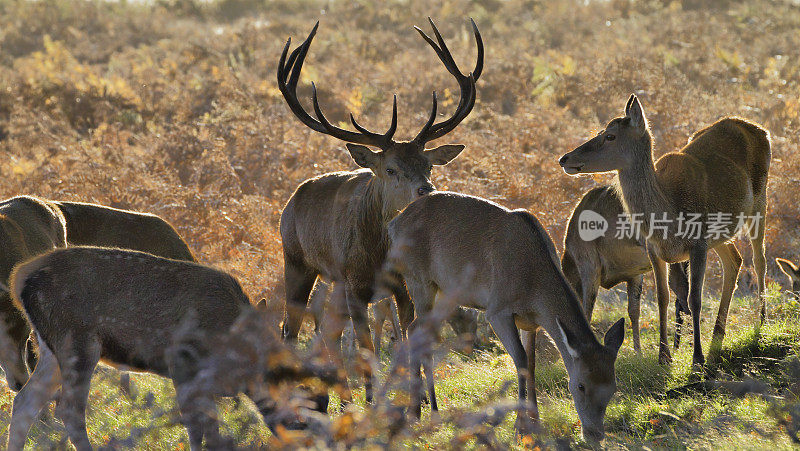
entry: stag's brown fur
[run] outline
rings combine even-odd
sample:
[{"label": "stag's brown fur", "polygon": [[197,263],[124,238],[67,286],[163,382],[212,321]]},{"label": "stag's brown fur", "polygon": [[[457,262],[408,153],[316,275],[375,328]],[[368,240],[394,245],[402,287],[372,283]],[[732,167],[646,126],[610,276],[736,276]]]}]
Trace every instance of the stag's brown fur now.
[{"label": "stag's brown fur", "polygon": [[[15,303],[25,314],[32,325],[40,342],[40,359],[29,381],[15,397],[9,439],[10,449],[21,449],[31,422],[62,385],[62,393],[59,405],[70,439],[77,449],[90,449],[85,422],[85,409],[92,372],[99,361],[125,369],[150,372],[173,379],[180,403],[182,390],[195,377],[187,363],[175,364],[171,352],[173,333],[189,315],[196,323],[195,329],[208,340],[203,343],[215,343],[214,337],[224,335],[240,314],[251,307],[248,298],[237,281],[227,273],[194,263],[168,259],[137,251],[90,247],[74,247],[56,250],[18,266],[12,277],[12,291]],[[190,414],[183,419],[188,429],[192,448],[199,449],[204,434],[215,434],[216,424],[208,414],[197,415],[188,405],[181,405],[181,410]],[[198,344],[197,355],[207,352],[206,345]]]},{"label": "stag's brown fur", "polygon": [[15,265],[57,247],[65,247],[66,241],[65,220],[58,208],[52,203],[42,199],[26,196],[19,196],[0,202],[0,314],[2,318],[2,333],[6,335],[11,348],[1,363],[5,372],[8,385],[12,390],[19,390],[27,379],[28,371],[25,362],[25,350],[30,328],[25,318],[13,305],[9,291],[11,273]]},{"label": "stag's brown fur", "polygon": [[[654,163],[652,152],[652,138],[642,106],[636,96],[631,96],[625,110],[625,116],[613,119],[597,136],[561,158],[560,163],[568,174],[617,171],[622,200],[628,213],[641,214],[643,232],[655,231],[651,218],[666,218],[670,221],[665,233],[660,229],[647,240],[648,254],[653,265],[659,303],[660,341],[659,361],[668,363],[671,359],[667,343],[666,310],[668,300],[666,264],[689,260],[691,277],[688,303],[692,313],[694,340],[693,363],[701,366],[705,361],[700,340],[700,307],[708,249],[714,249],[722,260],[724,275],[722,295],[713,335],[712,350],[719,348],[724,337],[728,308],[742,262],[741,254],[730,240],[735,236],[738,216],[751,217],[759,215],[758,223],[748,220],[744,225],[754,229],[751,239],[761,302],[761,321],[765,317],[764,288],[766,265],[764,245],[767,200],[766,189],[771,155],[769,133],[758,125],[740,118],[724,118],[696,133],[685,147],[678,152],[668,153]],[[701,238],[685,237],[678,233],[679,214],[700,213],[703,225]],[[707,235],[710,214],[729,214],[733,220],[718,237]]]},{"label": "stag's brown fur", "polygon": [[[618,321],[606,336],[605,345],[598,342],[590,328],[575,292],[562,273],[552,240],[536,218],[523,210],[511,211],[487,200],[454,193],[438,192],[415,201],[391,222],[389,229],[392,245],[390,256],[392,265],[402,274],[415,305],[416,317],[410,331],[431,312],[436,294],[450,295],[464,306],[485,310],[487,319],[514,361],[519,374],[519,398],[535,403],[533,343],[529,343],[527,356],[520,339],[517,327],[534,332],[541,326],[554,338],[566,365],[570,378],[569,386],[586,436],[597,439],[603,436],[603,419],[606,406],[616,389],[614,363],[624,335],[624,320]],[[420,353],[412,352],[411,373],[419,384]],[[419,414],[419,391],[412,387],[412,397],[416,394],[415,413]]]}]

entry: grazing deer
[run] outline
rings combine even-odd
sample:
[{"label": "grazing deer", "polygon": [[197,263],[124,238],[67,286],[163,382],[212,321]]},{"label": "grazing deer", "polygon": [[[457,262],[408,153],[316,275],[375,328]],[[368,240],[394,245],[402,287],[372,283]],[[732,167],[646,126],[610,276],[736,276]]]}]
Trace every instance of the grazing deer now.
[{"label": "grazing deer", "polygon": [[[458,68],[436,26],[430,21],[437,42],[416,27],[418,32],[432,47],[446,68],[456,79],[460,88],[460,100],[453,116],[437,123],[437,99],[434,91],[430,118],[415,138],[407,142],[393,140],[397,124],[397,104],[395,95],[390,128],[383,134],[371,132],[359,124],[351,114],[351,121],[358,132],[349,131],[332,125],[322,113],[313,83],[312,96],[315,118],[307,113],[297,98],[296,89],[303,63],[318,27],[317,23],[306,40],[287,57],[291,41],[287,41],[278,66],[278,85],[291,110],[305,125],[318,132],[343,140],[354,161],[364,169],[356,171],[328,173],[307,180],[298,187],[282,212],[280,226],[284,254],[286,298],[285,336],[291,340],[297,337],[312,288],[318,275],[343,286],[348,310],[360,345],[374,353],[368,325],[367,305],[373,300],[375,276],[383,264],[388,246],[386,224],[409,203],[434,191],[430,178],[433,165],[446,165],[464,149],[465,145],[444,145],[431,149],[424,149],[427,142],[444,136],[455,128],[472,110],[476,97],[476,82],[483,68],[483,46],[480,34],[474,21],[472,25],[478,49],[477,63],[472,73],[465,75]],[[410,322],[413,310],[404,287],[393,288],[401,322],[405,326]],[[371,384],[367,373],[367,399],[371,401]],[[367,146],[380,149],[377,153]]]},{"label": "grazing deer", "polygon": [[60,209],[66,220],[67,242],[71,245],[86,245],[104,247],[112,247],[136,250],[167,258],[189,261],[197,261],[184,241],[171,225],[160,217],[150,214],[118,209],[90,203],[70,202],[59,201],[53,203]]},{"label": "grazing deer", "polygon": [[[525,210],[509,210],[488,200],[449,192],[437,192],[413,202],[388,225],[391,244],[388,264],[402,275],[414,304],[417,317],[409,328],[409,337],[432,309],[437,293],[455,298],[460,305],[485,310],[487,320],[513,360],[518,373],[519,399],[529,401],[534,419],[538,419],[534,380],[535,333],[529,333],[527,353],[521,342],[518,328],[533,332],[542,327],[554,338],[569,375],[569,386],[586,438],[600,440],[604,434],[603,420],[606,407],[616,390],[614,363],[624,337],[624,318],[614,324],[605,336],[604,344],[599,343],[590,328],[575,292],[561,270],[552,240],[536,218]],[[420,356],[426,353],[411,352],[412,408],[418,418],[420,413]]]},{"label": "grazing deer", "polygon": [[790,280],[791,284],[791,291],[795,293],[800,294],[800,268],[792,262],[786,259],[780,258],[776,258],[776,262],[777,262],[782,272],[788,276]]},{"label": "grazing deer", "polygon": [[[60,388],[61,392],[57,413],[64,422],[69,438],[78,450],[92,449],[86,432],[85,412],[92,373],[98,362],[135,371],[149,372],[173,379],[183,422],[187,427],[192,449],[200,449],[204,435],[209,442],[217,437],[217,424],[212,414],[194,404],[198,397],[192,385],[199,374],[198,362],[224,339],[228,330],[242,313],[251,309],[250,303],[236,279],[226,273],[194,263],[162,258],[141,252],[120,249],[89,247],[73,247],[53,251],[17,266],[12,277],[11,291],[15,304],[27,317],[36,333],[39,346],[39,360],[30,378],[14,399],[8,442],[9,449],[21,450],[32,422]],[[173,335],[189,317],[194,323],[193,330],[204,337],[190,349],[173,349]],[[324,413],[327,404],[324,399],[316,407]],[[259,403],[248,387],[242,391]],[[271,413],[269,409],[261,408],[266,420]],[[230,396],[236,393],[214,393],[221,396]]]},{"label": "grazing deer", "polygon": [[[652,268],[644,246],[635,237],[618,236],[616,231],[620,230],[620,223],[624,210],[617,191],[612,186],[603,186],[592,189],[585,194],[575,208],[569,220],[564,240],[564,252],[561,262],[562,270],[582,301],[587,320],[591,321],[595,302],[599,288],[609,289],[624,281],[627,286],[628,311],[631,323],[634,350],[641,354],[639,323],[641,298],[644,272],[649,272]],[[669,276],[669,284],[676,297],[676,324],[675,347],[679,345],[680,327],[683,321],[681,313],[689,313],[687,304],[688,286],[684,269],[678,264],[670,265]],[[581,237],[580,219],[584,211],[595,212],[605,219],[608,228],[605,233],[590,240]]]},{"label": "grazing deer", "polygon": [[24,316],[14,307],[9,290],[11,273],[14,266],[37,255],[58,247],[65,247],[66,241],[65,220],[58,208],[52,203],[42,199],[26,196],[18,196],[0,202],[0,315],[2,322],[0,333],[5,335],[10,349],[3,353],[4,357],[0,363],[6,375],[7,383],[10,389],[16,391],[20,389],[28,378],[28,369],[26,365],[26,345],[30,332],[30,328]]},{"label": "grazing deer", "polygon": [[771,151],[769,133],[758,125],[739,118],[725,118],[697,132],[679,152],[668,153],[654,163],[652,152],[652,138],[643,109],[637,97],[632,94],[625,108],[625,116],[613,119],[598,135],[562,157],[559,162],[568,175],[616,171],[622,200],[626,210],[647,237],[647,251],[654,270],[659,308],[660,338],[659,362],[666,363],[671,361],[666,328],[668,298],[666,264],[689,260],[690,273],[688,302],[692,317],[694,351],[693,364],[701,367],[705,361],[700,340],[700,310],[707,254],[713,248],[723,264],[723,289],[712,341],[712,351],[720,347],[724,337],[728,310],[742,261],[741,255],[731,240],[739,230],[747,229],[752,248],[761,304],[760,314],[762,323],[765,315],[764,284],[766,265],[764,246],[765,215],[767,203],[766,190]]}]

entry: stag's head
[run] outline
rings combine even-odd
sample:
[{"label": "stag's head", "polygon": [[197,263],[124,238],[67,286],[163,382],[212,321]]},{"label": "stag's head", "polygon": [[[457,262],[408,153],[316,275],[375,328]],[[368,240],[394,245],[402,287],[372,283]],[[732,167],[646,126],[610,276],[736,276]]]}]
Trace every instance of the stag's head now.
[{"label": "stag's head", "polygon": [[651,141],[646,118],[642,107],[636,95],[631,95],[625,107],[625,115],[611,120],[604,129],[594,137],[572,151],[561,157],[559,163],[567,174],[593,173],[626,170],[635,161],[639,158],[651,158],[649,145]]},{"label": "stag's head", "polygon": [[279,63],[277,76],[279,88],[292,111],[303,123],[315,131],[329,135],[344,141],[352,158],[360,167],[368,169],[374,174],[375,181],[381,185],[385,200],[391,203],[394,210],[400,210],[417,198],[436,190],[430,179],[433,165],[445,165],[457,156],[466,146],[458,144],[449,144],[430,149],[425,148],[426,143],[449,133],[470,113],[475,103],[476,95],[475,83],[483,69],[483,42],[474,20],[472,25],[478,49],[477,63],[472,73],[465,75],[460,71],[433,21],[429,19],[435,36],[436,42],[419,28],[414,27],[431,46],[447,69],[458,81],[461,97],[455,112],[449,119],[437,122],[437,97],[434,91],[431,111],[428,121],[412,141],[395,141],[393,137],[397,127],[397,96],[394,96],[391,124],[385,133],[374,133],[359,124],[351,113],[350,119],[356,131],[345,130],[330,123],[320,108],[314,83],[312,83],[312,101],[315,118],[307,112],[298,101],[296,90],[303,62],[319,24],[315,25],[308,38],[289,55],[291,39],[287,41]]},{"label": "stag's head", "polygon": [[585,440],[595,442],[604,439],[604,417],[607,406],[616,391],[615,363],[619,349],[624,339],[624,319],[620,319],[609,329],[604,338],[604,342],[599,349],[594,347],[588,348],[590,344],[581,342],[557,320],[558,326],[570,357],[563,359],[569,375],[569,390],[573,398],[574,405],[582,425],[582,432]]}]

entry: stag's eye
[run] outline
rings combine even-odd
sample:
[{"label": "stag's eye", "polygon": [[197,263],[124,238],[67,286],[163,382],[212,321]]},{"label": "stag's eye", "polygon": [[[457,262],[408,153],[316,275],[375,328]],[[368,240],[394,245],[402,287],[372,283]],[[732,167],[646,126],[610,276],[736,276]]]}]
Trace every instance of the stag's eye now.
[{"label": "stag's eye", "polygon": [[605,140],[609,141],[613,141],[615,139],[615,135],[611,134],[607,134],[605,137]]},{"label": "stag's eye", "polygon": [[386,171],[387,174],[390,175],[395,175],[396,171],[395,170],[391,168],[387,168]]},{"label": "stag's eye", "polygon": [[579,384],[578,388],[581,392],[585,392],[585,386],[583,384]]}]

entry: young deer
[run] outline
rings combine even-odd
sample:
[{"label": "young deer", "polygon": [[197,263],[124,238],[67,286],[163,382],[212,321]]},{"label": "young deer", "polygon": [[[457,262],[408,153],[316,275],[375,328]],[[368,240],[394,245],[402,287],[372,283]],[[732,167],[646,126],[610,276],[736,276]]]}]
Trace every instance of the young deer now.
[{"label": "young deer", "polygon": [[64,247],[66,243],[65,220],[58,208],[52,203],[42,199],[26,196],[19,196],[0,202],[0,318],[2,322],[0,333],[4,335],[10,349],[2,353],[3,357],[0,363],[6,375],[7,383],[10,389],[16,391],[20,389],[28,378],[28,369],[26,365],[26,345],[30,332],[30,328],[24,316],[14,307],[9,290],[11,273],[14,266],[37,255],[58,247]]},{"label": "young deer", "polygon": [[[644,272],[650,272],[652,268],[644,246],[636,238],[623,236],[618,237],[616,231],[620,229],[620,216],[625,212],[616,190],[610,186],[603,186],[592,189],[585,194],[573,211],[569,220],[564,240],[564,252],[561,262],[562,270],[582,301],[587,320],[591,321],[595,302],[599,288],[609,289],[622,282],[626,282],[628,311],[631,323],[634,349],[637,353],[641,353],[639,327],[640,305]],[[683,321],[681,313],[689,313],[687,304],[688,284],[685,269],[679,264],[672,264],[669,269],[669,286],[675,294],[676,321],[675,348],[679,347],[680,327]],[[606,233],[592,240],[586,240],[581,237],[579,220],[583,211],[590,211],[598,214],[605,219],[608,225]]]},{"label": "young deer", "polygon": [[777,262],[782,272],[788,276],[790,280],[791,286],[791,291],[795,293],[800,295],[800,268],[792,262],[786,259],[780,258],[776,258],[776,262]]},{"label": "young deer", "polygon": [[136,250],[167,258],[195,262],[195,258],[185,242],[170,224],[158,216],[151,214],[118,209],[90,203],[56,201],[52,202],[60,209],[66,220],[67,242],[71,245],[84,245],[104,247],[111,247]]},{"label": "young deer", "polygon": [[[402,275],[414,303],[417,317],[409,328],[409,336],[432,309],[437,293],[455,298],[460,305],[485,310],[487,320],[513,360],[518,373],[519,399],[529,401],[534,419],[538,419],[534,380],[535,333],[528,333],[527,354],[521,342],[518,328],[533,332],[542,326],[555,341],[569,374],[569,389],[583,427],[584,436],[599,441],[604,435],[603,419],[606,408],[616,389],[614,364],[624,337],[624,318],[614,324],[605,336],[604,344],[599,343],[590,328],[575,292],[561,271],[553,242],[535,217],[524,210],[510,210],[484,199],[448,192],[437,192],[413,202],[389,224],[389,233],[392,244],[388,263]],[[418,418],[420,413],[420,356],[427,353],[411,352],[412,407]]]},{"label": "young deer", "polygon": [[[239,316],[252,308],[239,283],[226,273],[194,263],[156,257],[150,254],[127,250],[90,247],[73,247],[53,251],[17,266],[12,277],[11,289],[15,305],[26,315],[37,335],[39,347],[39,360],[29,380],[14,398],[8,443],[9,449],[21,450],[32,422],[60,388],[61,392],[57,413],[63,420],[72,444],[79,450],[91,449],[86,431],[85,410],[93,370],[99,361],[128,370],[149,372],[173,379],[183,420],[188,430],[192,449],[200,449],[204,435],[209,440],[216,439],[217,425],[213,415],[195,403],[200,401],[192,385],[200,371],[199,360],[221,342]],[[192,330],[203,337],[189,350],[174,349],[173,334],[189,317],[196,323]],[[326,409],[326,399],[316,406],[323,413]],[[262,414],[269,415],[272,411],[262,407]],[[220,396],[230,396],[236,393],[214,393]],[[248,387],[244,392],[253,399]],[[253,398],[258,403],[264,400]]]},{"label": "young deer", "polygon": [[697,132],[682,150],[664,155],[654,164],[652,152],[652,138],[642,106],[634,94],[625,107],[625,116],[613,119],[597,136],[561,158],[559,162],[568,175],[616,171],[624,208],[637,221],[647,238],[647,251],[653,267],[659,306],[660,342],[659,362],[671,362],[666,327],[668,298],[666,264],[689,260],[690,274],[689,303],[693,325],[693,364],[701,367],[705,361],[700,340],[700,310],[707,254],[713,248],[723,264],[723,289],[712,341],[712,352],[720,346],[724,338],[728,310],[742,261],[740,253],[730,240],[742,229],[747,229],[753,251],[761,308],[761,322],[765,317],[764,284],[766,265],[764,246],[765,217],[767,202],[766,189],[770,159],[770,142],[768,132],[756,124],[737,118],[725,118]]},{"label": "young deer", "polygon": [[[292,112],[311,129],[343,140],[354,161],[364,170],[329,173],[304,181],[296,190],[282,212],[280,224],[285,267],[286,305],[285,336],[291,340],[297,337],[312,288],[318,275],[344,287],[347,310],[352,320],[359,344],[370,351],[374,351],[367,321],[367,305],[373,300],[375,276],[383,264],[388,246],[386,224],[409,203],[434,191],[430,178],[433,165],[446,165],[464,149],[465,145],[443,145],[433,149],[424,149],[427,142],[444,136],[455,128],[472,110],[476,97],[475,83],[483,69],[483,44],[476,25],[471,22],[478,49],[477,63],[472,73],[465,75],[458,68],[435,25],[430,21],[437,43],[417,28],[422,37],[430,44],[446,68],[456,79],[460,88],[461,97],[454,113],[449,119],[437,122],[437,99],[434,91],[431,112],[428,121],[413,140],[406,142],[392,140],[397,124],[397,104],[395,95],[391,124],[386,133],[380,134],[368,131],[350,116],[357,133],[333,126],[322,113],[313,83],[313,105],[316,119],[307,113],[297,99],[296,90],[303,63],[317,29],[316,24],[304,43],[287,56],[291,40],[287,42],[278,66],[278,85]],[[397,287],[393,291],[399,312],[401,324],[408,325],[414,311],[404,289]],[[367,399],[372,400],[369,370],[366,365]],[[366,146],[380,148],[377,153]]]}]

